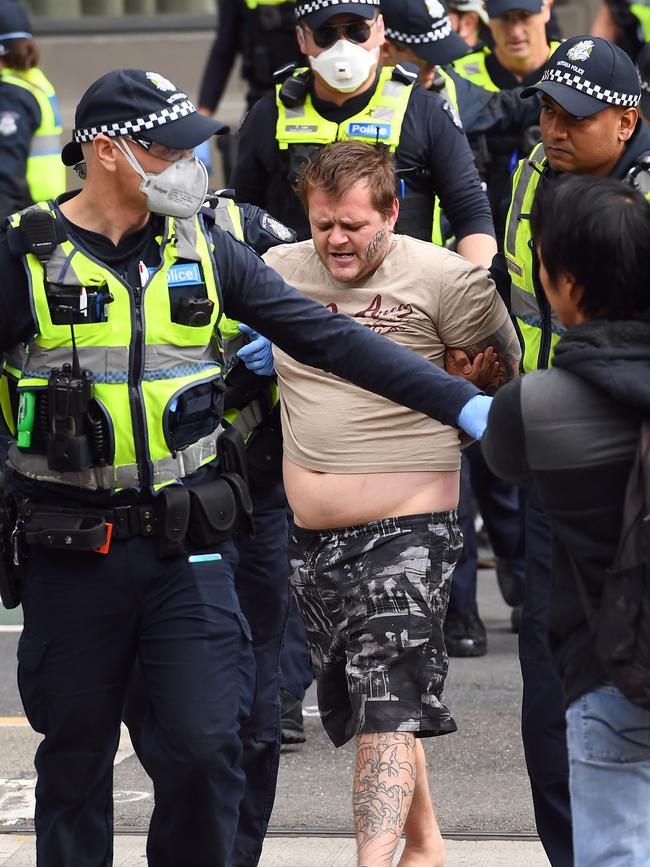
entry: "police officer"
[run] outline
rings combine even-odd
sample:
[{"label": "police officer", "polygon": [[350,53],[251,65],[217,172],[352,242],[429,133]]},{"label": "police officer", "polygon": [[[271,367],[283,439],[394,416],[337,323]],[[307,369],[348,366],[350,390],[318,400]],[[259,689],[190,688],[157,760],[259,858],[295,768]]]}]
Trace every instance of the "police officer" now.
[{"label": "police officer", "polygon": [[5,604],[16,604],[16,583],[20,582],[25,626],[18,647],[20,689],[27,717],[44,738],[37,751],[36,817],[37,857],[44,863],[90,867],[112,861],[112,769],[126,684],[137,656],[151,701],[138,742],[138,757],[154,781],[155,803],[147,849],[150,865],[229,865],[245,777],[240,769],[240,725],[250,711],[255,683],[249,628],[234,589],[235,548],[230,540],[236,528],[246,529],[251,511],[239,433],[222,425],[223,358],[213,337],[222,312],[261,330],[296,357],[481,436],[490,402],[470,384],[450,376],[300,295],[263,264],[250,249],[216,226],[212,210],[202,209],[208,174],[190,150],[222,127],[198,113],[185,94],[159,73],[118,69],[90,86],[76,109],[74,138],[63,150],[62,159],[87,177],[83,190],[14,214],[0,244],[3,306],[14,315],[0,319],[0,353],[11,354],[20,404],[8,421],[14,435],[7,461],[13,497],[2,506],[2,586]]},{"label": "police officer", "polygon": [[[217,110],[238,54],[242,57],[241,74],[246,83],[246,101],[248,109],[260,98],[274,89],[274,71],[289,62],[299,64],[304,61],[295,40],[295,0],[217,0],[217,32],[204,71],[199,93],[199,111],[209,117]],[[223,157],[225,177],[230,180],[236,156],[236,137],[231,134],[218,140]]]},{"label": "police officer", "polygon": [[[494,50],[484,47],[457,60],[454,65],[459,74],[474,83],[490,91],[515,89],[533,83],[539,79],[541,70],[557,44],[547,42],[546,26],[549,21],[552,0],[486,0],[489,27],[495,43]],[[487,184],[499,244],[502,243],[505,220],[504,200],[510,175],[518,159],[530,151],[533,144],[539,140],[539,124],[535,122],[508,134],[485,134],[469,137],[475,153],[483,154],[478,159],[482,175]]]},{"label": "police officer", "polygon": [[27,12],[12,0],[0,0],[0,219],[35,201],[56,197],[65,190],[65,170],[59,158],[62,129],[57,100],[53,87],[38,66],[38,51],[31,34],[31,24]]},{"label": "police officer", "polygon": [[[560,45],[549,59],[538,82],[522,92],[523,97],[541,92],[543,103],[540,121],[542,140],[517,167],[513,177],[503,253],[496,257],[492,271],[502,296],[509,297],[523,348],[523,365],[525,372],[548,367],[562,329],[541,292],[535,249],[528,216],[540,185],[552,183],[562,174],[609,175],[648,194],[650,190],[650,131],[639,118],[640,85],[633,62],[619,47],[597,37],[577,36]],[[553,866],[573,864],[564,714],[559,678],[552,669],[547,638],[547,617],[551,569],[549,529],[535,493],[529,490],[526,505],[526,589],[520,629],[520,659],[524,684],[522,716],[522,733],[539,834]]]},{"label": "police officer", "polygon": [[[382,50],[389,62],[410,62],[419,66],[421,83],[447,98],[457,111],[470,140],[485,141],[477,133],[485,131],[517,138],[523,129],[538,123],[539,106],[531,100],[524,101],[519,98],[520,90],[489,91],[462,78],[449,63],[468,53],[468,47],[453,30],[442,6],[423,0],[380,0],[385,24],[386,40]],[[478,500],[497,560],[497,576],[508,605],[519,605],[523,592],[523,530],[517,490],[491,474],[484,462],[479,449],[471,447],[463,451],[459,519],[464,539],[463,553],[455,570],[445,625],[445,643],[450,656],[481,656],[487,652],[487,634],[478,610],[477,593],[478,545],[474,520],[474,496]],[[487,154],[475,153],[479,173],[488,162]]]},{"label": "police officer", "polygon": [[378,69],[379,51],[384,39],[383,19],[379,12],[379,0],[349,3],[342,0],[299,0],[296,5],[298,42],[302,51],[310,57],[310,69],[296,70],[277,86],[276,98],[267,97],[255,104],[240,132],[240,149],[234,180],[238,200],[261,205],[298,232],[299,240],[309,236],[308,220],[291,188],[302,165],[327,143],[342,138],[356,138],[393,151],[400,180],[400,216],[396,231],[428,240],[432,239],[434,199],[437,193],[457,239],[458,251],[476,264],[489,264],[495,245],[489,210],[467,143],[450,106],[434,95],[413,86],[415,72],[401,67]]},{"label": "police officer", "polygon": [[[405,63],[416,65],[419,70],[418,80],[422,86],[443,96],[457,111],[465,131],[470,138],[480,132],[489,131],[498,134],[528,126],[538,120],[538,106],[523,102],[519,99],[520,89],[499,91],[489,90],[462,77],[453,66],[454,62],[471,53],[471,49],[454,30],[442,4],[425,0],[381,0],[381,9],[385,27],[385,42],[382,48],[382,57],[388,64]],[[480,160],[476,161],[480,171]]]}]

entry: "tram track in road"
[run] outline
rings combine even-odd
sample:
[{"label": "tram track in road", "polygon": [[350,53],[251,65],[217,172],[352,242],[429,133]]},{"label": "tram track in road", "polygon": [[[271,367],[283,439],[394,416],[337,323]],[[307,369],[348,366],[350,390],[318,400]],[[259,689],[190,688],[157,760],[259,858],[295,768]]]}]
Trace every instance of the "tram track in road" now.
[{"label": "tram track in road", "polygon": [[[510,842],[532,842],[540,840],[537,834],[528,832],[494,833],[468,830],[446,831],[442,829],[443,837],[447,840],[475,842],[493,841]],[[304,829],[291,829],[276,827],[267,832],[267,838],[279,838],[296,839],[300,838],[353,839],[354,833],[349,830],[320,828]],[[23,826],[18,827],[0,825],[0,835],[34,836],[34,828]],[[147,828],[123,826],[115,829],[115,836],[147,837]]]}]

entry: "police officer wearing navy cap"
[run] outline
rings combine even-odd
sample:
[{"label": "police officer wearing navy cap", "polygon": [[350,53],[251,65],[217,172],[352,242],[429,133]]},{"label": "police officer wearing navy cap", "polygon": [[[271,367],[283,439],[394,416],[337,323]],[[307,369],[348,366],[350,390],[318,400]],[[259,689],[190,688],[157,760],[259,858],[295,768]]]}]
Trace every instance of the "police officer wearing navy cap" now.
[{"label": "police officer wearing navy cap", "polygon": [[464,130],[470,136],[490,129],[496,134],[537,121],[536,106],[520,102],[518,90],[494,92],[467,80],[458,73],[452,64],[472,52],[470,46],[453,30],[450,19],[443,5],[436,0],[381,0],[381,12],[384,19],[386,41],[382,47],[382,57],[387,64],[408,63],[418,67],[420,85],[439,94],[450,102],[460,117]]},{"label": "police officer wearing navy cap", "polygon": [[[541,93],[543,104],[540,120],[542,140],[518,166],[513,174],[503,253],[496,257],[492,271],[502,297],[508,297],[523,348],[523,370],[527,372],[548,367],[562,328],[551,311],[540,286],[537,258],[528,216],[538,191],[564,174],[611,176],[650,196],[650,129],[639,119],[640,84],[633,62],[620,48],[598,37],[579,36],[567,40],[552,54],[538,82],[521,93],[524,98]],[[549,528],[534,490],[528,490],[526,508],[526,589],[520,631],[520,659],[524,684],[522,719],[522,733],[539,834],[553,865],[573,864],[563,697],[559,679],[551,665],[550,653],[555,647],[553,634],[547,635],[551,573]],[[567,608],[552,612],[561,634],[571,634],[575,613]],[[563,659],[555,658],[555,665],[562,671]],[[579,630],[572,640],[580,642]]]},{"label": "police officer wearing navy cap", "polygon": [[[550,54],[560,43],[548,40],[547,31],[553,0],[487,0],[485,6],[488,17],[488,25],[494,41],[493,49],[485,46],[455,61],[454,66],[458,73],[468,80],[490,91],[516,90],[537,81]],[[505,220],[505,199],[509,177],[518,160],[524,156],[539,139],[539,120],[535,117],[528,125],[513,129],[505,134],[480,131],[469,138],[481,166],[482,176],[486,181],[499,245],[502,245]]]},{"label": "police officer wearing navy cap", "polygon": [[233,533],[248,529],[251,507],[239,434],[222,423],[223,361],[215,332],[222,312],[261,330],[299,360],[328,370],[480,437],[490,402],[469,385],[295,292],[246,246],[218,227],[214,212],[203,207],[208,175],[190,150],[223,127],[198,113],[186,95],[160,73],[118,69],[90,86],[76,109],[74,139],[63,150],[62,159],[87,178],[82,190],[13,214],[0,241],[3,306],[13,314],[0,320],[0,351],[11,361],[2,373],[10,388],[9,424],[13,437],[6,463],[12,496],[4,496],[0,513],[0,588],[4,605],[13,606],[22,598],[25,625],[18,648],[20,690],[28,720],[44,737],[37,751],[36,824],[38,863],[88,867],[112,863],[112,770],[126,685],[137,657],[150,704],[136,743],[139,758],[154,781],[155,803],[147,847],[148,862],[155,867],[229,866],[244,782],[239,728],[252,706],[255,676],[249,629],[235,593]]},{"label": "police officer wearing navy cap", "polygon": [[38,65],[38,50],[32,36],[30,19],[24,8],[12,0],[0,0],[0,220],[14,211],[42,198],[54,197],[65,190],[65,170],[59,158],[62,130],[58,104],[54,88]]},{"label": "police officer wearing navy cap", "polygon": [[292,189],[301,167],[324,145],[338,139],[355,138],[390,150],[395,156],[400,183],[400,216],[397,226],[398,232],[431,241],[434,231],[434,198],[437,193],[457,239],[458,251],[476,264],[488,265],[495,248],[489,208],[464,135],[444,100],[419,88],[413,88],[416,71],[401,67],[379,68],[379,52],[384,39],[384,26],[378,0],[362,0],[352,3],[341,0],[298,0],[296,5],[298,45],[310,59],[310,69],[286,71],[278,84],[276,97],[265,97],[254,106],[241,128],[240,148],[234,180],[238,200],[251,202],[265,208],[298,232],[299,240],[310,236],[306,216]]}]

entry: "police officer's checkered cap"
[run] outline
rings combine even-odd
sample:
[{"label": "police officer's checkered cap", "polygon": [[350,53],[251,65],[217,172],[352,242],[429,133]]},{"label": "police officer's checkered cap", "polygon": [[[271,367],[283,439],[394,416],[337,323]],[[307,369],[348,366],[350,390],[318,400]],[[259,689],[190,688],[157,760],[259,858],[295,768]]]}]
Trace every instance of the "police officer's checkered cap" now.
[{"label": "police officer's checkered cap", "polygon": [[541,82],[550,81],[558,82],[610,105],[629,107],[638,106],[640,97],[638,94],[628,94],[615,91],[601,86],[577,75],[554,69],[548,69],[543,74]]},{"label": "police officer's checkered cap", "polygon": [[110,136],[129,136],[138,133],[142,134],[152,130],[165,124],[187,116],[196,112],[196,108],[190,100],[185,100],[173,106],[140,118],[108,124],[102,124],[84,129],[75,129],[73,135],[74,141],[81,143],[90,142],[99,134]]},{"label": "police officer's checkered cap", "polygon": [[538,92],[545,94],[574,116],[592,116],[609,106],[632,108],[639,105],[641,92],[638,74],[632,61],[624,51],[614,44],[599,37],[586,35],[569,38],[555,50],[547,62],[540,81],[522,91],[521,95],[524,99]]},{"label": "police officer's checkered cap", "polygon": [[383,16],[386,37],[398,45],[406,46],[421,59],[430,64],[437,66],[444,66],[470,52],[470,47],[453,29],[445,7],[439,0],[381,0],[381,11]]},{"label": "police officer's checkered cap", "polygon": [[374,7],[378,10],[380,6],[380,0],[297,0],[296,4],[295,13],[297,19],[313,17],[312,21],[308,21],[309,26],[318,26],[329,17],[339,14],[362,14],[369,11],[374,15]]},{"label": "police officer's checkered cap", "polygon": [[62,150],[62,160],[67,165],[74,165],[83,159],[80,145],[91,141],[101,134],[112,137],[125,136],[137,136],[180,150],[192,149],[215,134],[227,131],[223,124],[200,114],[184,92],[159,73],[132,69],[120,69],[106,74],[93,83],[80,100],[75,113],[75,127],[72,140]]},{"label": "police officer's checkered cap", "polygon": [[446,16],[438,21],[432,29],[424,33],[410,34],[385,26],[385,34],[388,39],[407,45],[418,45],[431,43],[449,37],[452,32],[452,27],[449,18]]}]

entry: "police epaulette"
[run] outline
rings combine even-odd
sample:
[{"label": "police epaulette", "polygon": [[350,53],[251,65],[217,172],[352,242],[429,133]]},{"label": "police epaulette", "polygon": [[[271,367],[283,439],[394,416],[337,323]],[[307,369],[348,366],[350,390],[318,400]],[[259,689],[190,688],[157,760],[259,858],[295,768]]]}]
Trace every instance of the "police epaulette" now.
[{"label": "police epaulette", "polygon": [[394,68],[390,79],[410,86],[416,82],[418,75],[418,69],[416,65],[405,63],[397,63]]}]

